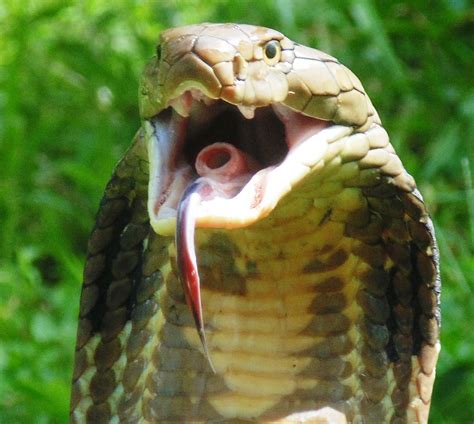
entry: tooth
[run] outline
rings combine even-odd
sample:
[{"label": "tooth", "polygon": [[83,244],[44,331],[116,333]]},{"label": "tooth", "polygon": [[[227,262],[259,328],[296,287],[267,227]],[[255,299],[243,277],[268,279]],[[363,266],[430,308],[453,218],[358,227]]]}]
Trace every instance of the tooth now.
[{"label": "tooth", "polygon": [[177,217],[175,241],[177,253],[177,261],[179,278],[182,284],[185,297],[194,319],[197,331],[203,347],[205,355],[210,365],[211,369],[215,372],[210,356],[206,340],[203,319],[200,286],[200,281],[195,250],[194,240],[196,217],[196,209],[199,205],[201,201],[201,190],[205,189],[208,185],[201,179],[199,179],[189,185],[183,194],[178,206]]},{"label": "tooth", "polygon": [[237,105],[238,108],[242,114],[246,119],[253,119],[255,114],[255,106],[247,106]]},{"label": "tooth", "polygon": [[202,100],[206,106],[211,106],[215,104],[216,102],[216,100],[206,96],[204,96],[204,98]]},{"label": "tooth", "polygon": [[169,104],[180,116],[185,117],[189,117],[190,112],[192,105],[193,99],[192,95],[188,92],[185,92],[180,96],[170,101]]}]

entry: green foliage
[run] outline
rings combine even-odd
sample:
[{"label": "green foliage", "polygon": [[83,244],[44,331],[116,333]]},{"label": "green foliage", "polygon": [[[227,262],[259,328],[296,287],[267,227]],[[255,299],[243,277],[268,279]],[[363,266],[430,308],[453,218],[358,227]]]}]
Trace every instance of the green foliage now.
[{"label": "green foliage", "polygon": [[278,29],[297,41],[328,51],[357,73],[370,94],[407,168],[414,174],[434,216],[442,258],[443,294],[443,318],[442,349],[432,410],[432,422],[472,422],[474,418],[474,339],[472,335],[474,255],[474,192],[472,184],[474,139],[474,90],[472,84],[472,12],[467,1],[413,2],[380,1],[248,0],[191,0],[160,2],[124,0],[109,2],[104,0],[68,1],[26,1],[4,0],[0,6],[0,223],[0,422],[66,422],[82,266],[87,238],[101,193],[113,167],[138,128],[137,83],[141,69],[153,52],[158,33],[164,28],[202,21],[230,21],[260,24]]}]

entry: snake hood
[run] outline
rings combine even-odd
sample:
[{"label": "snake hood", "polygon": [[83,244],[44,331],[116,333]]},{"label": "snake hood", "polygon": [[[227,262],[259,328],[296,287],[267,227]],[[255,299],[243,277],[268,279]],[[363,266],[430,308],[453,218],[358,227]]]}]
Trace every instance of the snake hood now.
[{"label": "snake hood", "polygon": [[70,418],[77,422],[124,422],[201,421],[313,422],[323,418],[332,422],[427,422],[439,345],[439,283],[438,254],[432,223],[412,177],[405,170],[358,78],[329,54],[294,43],[276,30],[246,25],[202,24],[163,31],[154,57],[146,67],[140,84],[139,97],[142,126],[127,153],[117,166],[106,189],[89,243],[82,294]]}]

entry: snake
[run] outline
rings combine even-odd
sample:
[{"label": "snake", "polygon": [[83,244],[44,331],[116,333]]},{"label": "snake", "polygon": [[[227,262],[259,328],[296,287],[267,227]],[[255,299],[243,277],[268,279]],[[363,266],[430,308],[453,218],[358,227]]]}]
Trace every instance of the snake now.
[{"label": "snake", "polygon": [[83,278],[71,394],[70,421],[74,423],[258,422],[357,423],[427,423],[440,344],[440,291],[439,256],[432,221],[412,176],[405,170],[372,103],[358,78],[335,58],[323,52],[294,42],[276,30],[250,25],[209,23],[169,29],[161,33],[155,55],[145,68],[139,86],[140,128],[107,184],[89,240]]}]

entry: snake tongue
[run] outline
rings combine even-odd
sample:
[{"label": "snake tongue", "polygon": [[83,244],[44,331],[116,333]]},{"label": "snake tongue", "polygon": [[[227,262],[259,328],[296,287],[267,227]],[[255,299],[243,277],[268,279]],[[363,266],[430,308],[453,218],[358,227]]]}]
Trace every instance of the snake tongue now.
[{"label": "snake tongue", "polygon": [[212,369],[214,370],[207,345],[204,328],[200,281],[194,241],[197,213],[202,201],[209,200],[216,197],[227,198],[234,197],[250,179],[254,170],[258,165],[253,159],[229,143],[214,143],[203,149],[196,158],[195,168],[200,177],[188,185],[183,194],[177,208],[177,218],[175,240],[177,255],[178,272],[187,303],[190,308],[206,356]]},{"label": "snake tongue", "polygon": [[199,179],[189,185],[183,194],[177,210],[177,222],[175,239],[177,254],[177,259],[179,276],[183,289],[187,303],[192,313],[199,336],[206,356],[212,369],[215,371],[210,357],[205,336],[202,308],[200,286],[200,281],[195,251],[194,238],[196,218],[196,209],[201,201],[202,193],[208,187],[205,180]]}]

